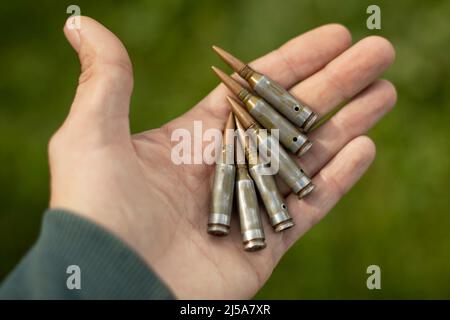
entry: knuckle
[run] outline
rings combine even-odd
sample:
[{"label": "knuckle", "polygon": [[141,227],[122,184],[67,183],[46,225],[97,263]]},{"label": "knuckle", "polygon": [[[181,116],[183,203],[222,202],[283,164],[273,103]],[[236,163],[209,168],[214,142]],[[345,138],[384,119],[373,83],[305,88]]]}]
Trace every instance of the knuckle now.
[{"label": "knuckle", "polygon": [[110,63],[104,62],[100,62],[95,66],[95,70],[93,72],[95,77],[107,88],[113,90],[124,90],[131,91],[133,86],[133,77],[132,70],[124,64],[114,62]]},{"label": "knuckle", "polygon": [[83,47],[79,54],[79,58],[81,62],[81,74],[79,78],[79,82],[80,84],[87,81],[91,78],[93,66],[95,65],[96,56],[89,50],[83,50]]},{"label": "knuckle", "polygon": [[123,88],[127,88],[131,89],[133,85],[133,72],[131,63],[129,59],[103,57],[92,52],[92,50],[86,50],[86,52],[80,52],[80,58],[82,67],[81,70],[81,74],[79,78],[79,84],[82,84],[91,80],[94,79],[103,83],[104,85]]}]

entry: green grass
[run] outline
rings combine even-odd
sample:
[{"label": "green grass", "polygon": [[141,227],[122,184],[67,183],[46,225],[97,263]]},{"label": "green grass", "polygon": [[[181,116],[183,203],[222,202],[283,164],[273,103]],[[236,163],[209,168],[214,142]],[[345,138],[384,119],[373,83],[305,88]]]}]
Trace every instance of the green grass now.
[{"label": "green grass", "polygon": [[[450,182],[450,107],[450,18],[450,1],[376,1],[382,11],[382,31],[371,31],[366,28],[366,9],[373,1],[278,1],[258,0],[236,1],[150,1],[77,1],[84,15],[92,16],[104,24],[120,37],[129,51],[135,69],[135,87],[130,118],[133,133],[159,126],[189,109],[218,83],[208,66],[220,63],[210,49],[210,44],[220,44],[248,61],[277,47],[287,40],[307,30],[325,23],[340,22],[352,31],[354,41],[373,34],[383,35],[393,43],[397,51],[396,63],[385,76],[397,86],[399,97],[397,108],[369,133],[377,144],[378,156],[367,174],[322,223],[299,241],[283,259],[257,298],[450,298]],[[63,37],[62,27],[67,15],[64,10],[73,2],[23,1],[0,6],[0,31],[2,42],[0,53],[0,162],[0,200],[2,204],[0,215],[0,279],[7,274],[36,239],[43,211],[48,203],[47,141],[66,116],[76,86],[79,68],[76,56]],[[367,265],[378,264],[382,270],[382,291],[368,291],[365,285]]]}]

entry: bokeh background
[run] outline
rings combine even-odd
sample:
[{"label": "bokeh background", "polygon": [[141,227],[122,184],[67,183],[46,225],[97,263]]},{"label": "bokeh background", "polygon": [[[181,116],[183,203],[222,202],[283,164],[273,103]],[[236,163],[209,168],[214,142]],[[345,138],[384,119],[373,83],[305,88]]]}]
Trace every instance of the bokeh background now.
[{"label": "bokeh background", "polygon": [[[450,1],[325,1],[299,0],[277,1],[272,0],[220,1],[142,0],[138,1],[10,1],[0,5],[0,203],[0,280],[10,271],[36,239],[49,196],[48,184],[47,141],[66,116],[76,86],[79,68],[76,56],[62,34],[68,4],[78,4],[81,8],[81,13],[96,18],[120,37],[127,48],[134,64],[135,86],[130,118],[132,130],[136,132],[158,126],[186,111],[219,83],[209,68],[212,63],[225,67],[210,49],[211,44],[218,44],[248,61],[277,47],[287,40],[307,30],[326,23],[337,22],[344,24],[351,30],[355,42],[368,35],[378,34],[388,38],[397,49],[396,63],[384,76],[397,86],[399,97],[397,107],[370,134],[377,144],[378,155],[369,172],[329,215],[325,220],[298,242],[283,259],[257,298],[450,298],[450,58]],[[380,265],[382,272],[382,290],[369,291],[366,287],[366,267],[372,264]],[[381,7],[382,30],[376,31],[366,29],[366,9],[372,3]]]}]

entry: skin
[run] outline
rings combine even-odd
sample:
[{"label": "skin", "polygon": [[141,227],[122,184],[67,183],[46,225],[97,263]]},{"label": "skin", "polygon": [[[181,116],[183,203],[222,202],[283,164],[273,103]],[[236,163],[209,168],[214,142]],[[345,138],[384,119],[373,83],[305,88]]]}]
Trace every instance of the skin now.
[{"label": "skin", "polygon": [[347,104],[325,124],[310,134],[314,147],[298,161],[316,185],[316,191],[303,200],[298,200],[284,185],[280,186],[296,226],[283,234],[274,234],[265,218],[267,249],[249,254],[243,250],[237,219],[233,219],[231,234],[226,238],[216,238],[206,234],[206,226],[214,165],[174,165],[170,158],[172,145],[170,138],[173,129],[184,128],[193,131],[193,120],[203,120],[203,128],[223,128],[230,109],[225,98],[230,92],[221,84],[189,111],[159,128],[131,136],[128,115],[133,84],[132,66],[127,53],[119,39],[99,23],[87,17],[81,17],[81,29],[69,29],[67,23],[64,30],[67,39],[78,54],[81,64],[81,74],[76,94],[67,119],[51,139],[49,145],[49,157],[51,176],[51,192],[50,207],[68,209],[102,226],[126,242],[166,283],[178,298],[250,298],[262,287],[285,252],[305,233],[321,220],[366,171],[375,157],[375,146],[371,139],[363,135],[392,108],[396,100],[396,90],[390,82],[378,79],[394,60],[394,49],[387,40],[376,36],[367,37],[353,45],[349,31],[341,25],[333,24],[323,26],[296,37],[277,49],[251,63],[254,68],[268,75],[280,83],[322,115],[344,102]]}]

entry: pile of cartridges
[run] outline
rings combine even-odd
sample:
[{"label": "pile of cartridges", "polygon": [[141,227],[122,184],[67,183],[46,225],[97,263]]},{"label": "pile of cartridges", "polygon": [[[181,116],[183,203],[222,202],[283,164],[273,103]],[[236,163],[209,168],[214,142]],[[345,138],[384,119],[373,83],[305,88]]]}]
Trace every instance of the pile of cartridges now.
[{"label": "pile of cartridges", "polygon": [[[281,86],[266,76],[254,70],[249,66],[222,49],[213,47],[217,54],[242,78],[246,81],[250,89],[217,68],[211,67],[220,79],[238,99],[227,97],[232,110],[226,124],[221,149],[216,165],[212,194],[211,209],[208,222],[208,233],[217,236],[229,235],[233,201],[235,197],[239,213],[242,238],[245,250],[252,251],[263,249],[266,245],[256,189],[268,214],[269,220],[275,232],[281,232],[295,226],[278,188],[273,174],[267,174],[267,161],[277,161],[277,173],[290,189],[301,198],[310,193],[315,187],[288,151],[299,157],[309,150],[312,145],[305,134],[317,120],[318,116]],[[244,161],[234,161],[238,154],[244,155]],[[234,143],[235,129],[238,143]],[[268,130],[272,134],[265,134],[264,129]],[[273,136],[276,131],[278,139]],[[247,134],[251,129],[253,134]],[[231,131],[233,135],[226,134]]]}]

